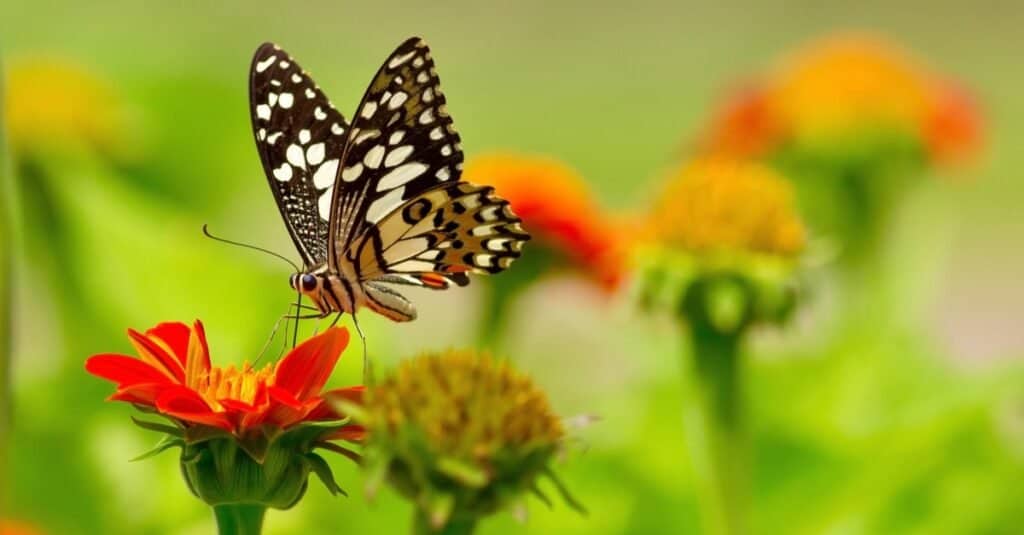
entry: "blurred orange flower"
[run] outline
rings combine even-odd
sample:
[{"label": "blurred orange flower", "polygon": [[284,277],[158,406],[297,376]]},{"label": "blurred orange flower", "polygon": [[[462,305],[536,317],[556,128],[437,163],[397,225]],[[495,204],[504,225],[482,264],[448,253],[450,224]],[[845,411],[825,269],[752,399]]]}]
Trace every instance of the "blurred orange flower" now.
[{"label": "blurred orange flower", "polygon": [[[297,346],[277,363],[258,370],[246,363],[241,368],[212,366],[203,326],[198,320],[190,327],[183,323],[162,323],[144,333],[129,329],[129,335],[139,357],[101,353],[86,360],[86,371],[116,383],[119,388],[109,399],[150,407],[187,427],[197,425],[216,427],[242,437],[265,425],[284,430],[304,422],[343,419],[325,403],[324,398],[361,399],[363,387],[351,387],[325,392],[321,391],[349,340],[348,331],[342,328],[333,328]],[[331,438],[355,439],[362,437],[362,428],[350,425]]]},{"label": "blurred orange flower", "polygon": [[493,185],[497,193],[509,201],[515,213],[522,218],[525,227],[538,242],[590,275],[607,289],[614,289],[624,276],[625,258],[623,253],[624,233],[614,220],[599,206],[585,182],[577,173],[562,163],[549,158],[521,156],[501,153],[478,157],[468,162],[462,178],[470,182]]},{"label": "blurred orange flower", "polygon": [[692,253],[740,252],[761,253],[793,258],[803,250],[806,240],[804,228],[796,212],[791,185],[769,166],[751,161],[712,157],[694,161],[682,167],[669,181],[650,215],[648,237],[665,247]]},{"label": "blurred orange flower", "polygon": [[745,156],[765,156],[787,144],[836,138],[844,140],[883,132],[917,139],[933,160],[946,161],[973,155],[979,147],[982,128],[980,112],[964,89],[942,80],[900,48],[880,38],[859,34],[841,34],[810,43],[784,59],[774,71],[727,100],[706,128],[701,145],[706,152]]}]

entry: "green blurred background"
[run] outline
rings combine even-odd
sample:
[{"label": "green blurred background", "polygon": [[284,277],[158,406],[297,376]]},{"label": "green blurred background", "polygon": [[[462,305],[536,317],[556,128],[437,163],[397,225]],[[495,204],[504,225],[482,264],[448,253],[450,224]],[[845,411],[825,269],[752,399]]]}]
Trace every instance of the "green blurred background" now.
[{"label": "green blurred background", "polygon": [[[20,174],[19,238],[4,249],[14,255],[13,426],[4,478],[8,517],[28,521],[47,533],[212,533],[213,515],[183,486],[174,454],[129,464],[159,438],[130,426],[131,407],[102,403],[111,386],[83,373],[83,359],[93,353],[130,350],[123,329],[199,317],[206,323],[214,358],[222,363],[254,356],[291,297],[284,263],[202,238],[202,222],[224,235],[292,253],[253,148],[248,116],[247,71],[252,51],[264,40],[279,42],[309,70],[347,116],[391,47],[412,34],[430,43],[468,157],[496,148],[556,156],[581,171],[607,206],[625,211],[645,208],[663,171],[729,87],[798,44],[835,30],[869,29],[895,40],[975,90],[987,116],[987,146],[983,159],[951,180],[922,180],[903,203],[890,227],[871,291],[883,296],[857,314],[842,314],[843,297],[829,268],[812,271],[813,294],[787,329],[757,333],[747,391],[755,440],[754,523],[757,533],[1016,533],[1024,523],[1024,300],[1020,169],[1024,168],[1023,7],[1009,3],[892,2],[745,4],[542,2],[347,3],[341,2],[5,2],[0,9],[0,41],[4,63],[54,57],[80,65],[112,86],[129,112],[116,157],[49,153]],[[581,431],[559,472],[591,512],[588,517],[533,501],[526,526],[506,514],[483,523],[481,533],[693,534],[699,525],[682,421],[680,340],[673,324],[636,313],[626,296],[610,300],[571,276],[545,278],[517,303],[504,351],[548,389],[560,414],[599,414],[601,421]],[[358,471],[345,460],[331,461],[350,498],[332,498],[317,484],[294,510],[268,514],[267,533],[405,533],[411,508],[388,491],[367,505]],[[363,315],[372,354],[386,366],[420,351],[472,343],[480,293],[472,286],[444,293],[410,292],[422,319],[406,326]],[[358,382],[361,358],[353,345],[333,379],[338,385]]]}]

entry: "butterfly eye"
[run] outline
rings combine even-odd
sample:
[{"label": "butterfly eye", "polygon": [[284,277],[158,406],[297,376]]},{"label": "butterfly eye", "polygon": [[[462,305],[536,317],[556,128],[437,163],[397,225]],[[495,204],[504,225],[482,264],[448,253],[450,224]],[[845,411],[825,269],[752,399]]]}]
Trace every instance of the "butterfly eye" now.
[{"label": "butterfly eye", "polygon": [[317,286],[317,280],[315,276],[311,274],[305,274],[301,276],[302,289],[306,292],[314,290]]}]

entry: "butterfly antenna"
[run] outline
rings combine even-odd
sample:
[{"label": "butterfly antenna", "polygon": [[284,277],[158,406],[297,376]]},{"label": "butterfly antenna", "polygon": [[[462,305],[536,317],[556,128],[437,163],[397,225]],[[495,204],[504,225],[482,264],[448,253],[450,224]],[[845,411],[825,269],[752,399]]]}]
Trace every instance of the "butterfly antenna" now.
[{"label": "butterfly antenna", "polygon": [[368,356],[366,338],[360,327],[356,314],[352,314],[354,326],[362,342],[363,350],[363,362],[364,366],[363,373],[363,382],[365,386],[373,386],[373,375],[372,366]]},{"label": "butterfly antenna", "polygon": [[293,268],[295,272],[301,272],[302,270],[292,261],[286,257],[268,249],[249,244],[238,242],[213,235],[208,229],[208,224],[203,224],[202,229],[204,235],[209,238],[224,243],[250,249],[262,252],[278,258],[288,263]]}]

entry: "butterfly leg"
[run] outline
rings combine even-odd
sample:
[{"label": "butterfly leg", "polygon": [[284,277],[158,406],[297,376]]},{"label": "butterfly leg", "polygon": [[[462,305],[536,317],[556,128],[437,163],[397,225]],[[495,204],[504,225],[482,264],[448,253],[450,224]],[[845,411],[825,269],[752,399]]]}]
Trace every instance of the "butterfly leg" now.
[{"label": "butterfly leg", "polygon": [[274,339],[282,321],[289,319],[293,319],[297,320],[302,319],[307,319],[317,317],[321,317],[319,314],[315,315],[307,315],[293,314],[289,312],[278,318],[274,325],[268,338],[256,359],[254,360],[253,365],[258,363]]},{"label": "butterfly leg", "polygon": [[373,380],[372,366],[368,356],[366,338],[358,322],[356,314],[352,313],[353,323],[358,334],[361,339],[363,348],[363,362],[364,366],[363,375],[363,384],[366,386],[372,386]]}]

